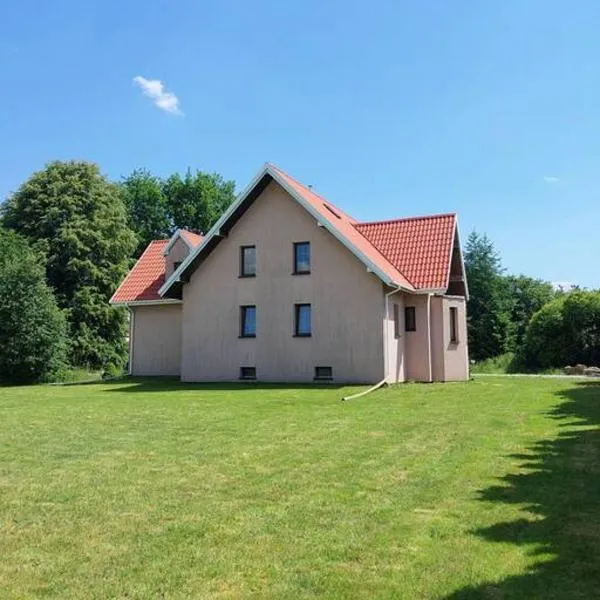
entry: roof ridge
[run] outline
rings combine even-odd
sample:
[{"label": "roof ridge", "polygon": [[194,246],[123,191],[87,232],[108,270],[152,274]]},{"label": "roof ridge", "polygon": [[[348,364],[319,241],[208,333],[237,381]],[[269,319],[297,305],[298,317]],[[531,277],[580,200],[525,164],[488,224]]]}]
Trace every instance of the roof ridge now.
[{"label": "roof ridge", "polygon": [[457,213],[436,213],[438,214],[427,215],[408,217],[404,217],[391,219],[387,219],[375,221],[363,221],[354,223],[354,226],[357,228],[361,226],[370,225],[375,225],[401,222],[418,220],[435,219],[445,217],[452,217],[456,218]]},{"label": "roof ridge", "polygon": [[290,175],[285,171],[273,163],[267,162],[267,166],[273,168],[290,179],[309,192],[313,194],[319,198],[322,202],[329,206],[343,215],[352,222],[353,225],[357,223],[358,221],[348,213],[317,192],[312,188],[303,183],[294,177]]}]

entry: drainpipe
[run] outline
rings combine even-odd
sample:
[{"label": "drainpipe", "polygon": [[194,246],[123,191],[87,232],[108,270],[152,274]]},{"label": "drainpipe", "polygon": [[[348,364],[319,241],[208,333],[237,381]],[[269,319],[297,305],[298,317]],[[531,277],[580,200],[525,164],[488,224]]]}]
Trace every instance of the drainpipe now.
[{"label": "drainpipe", "polygon": [[432,365],[432,354],[431,331],[431,300],[432,294],[428,292],[427,297],[427,330],[428,352],[428,382],[433,382]]},{"label": "drainpipe", "polygon": [[134,328],[134,318],[135,312],[129,305],[128,308],[130,317],[129,322],[129,357],[128,374],[130,377],[133,373],[133,360],[134,344],[133,340]]},{"label": "drainpipe", "polygon": [[389,292],[384,295],[384,315],[383,348],[384,372],[384,377],[382,380],[363,392],[341,398],[345,401],[363,396],[381,387],[387,383],[388,377],[388,371],[389,367],[388,362],[388,336],[389,306],[389,297],[403,289],[399,285],[398,287]]}]

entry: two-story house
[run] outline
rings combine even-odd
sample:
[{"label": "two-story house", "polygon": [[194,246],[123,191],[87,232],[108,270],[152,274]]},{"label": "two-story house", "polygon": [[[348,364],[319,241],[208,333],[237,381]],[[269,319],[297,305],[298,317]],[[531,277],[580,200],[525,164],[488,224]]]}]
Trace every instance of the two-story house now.
[{"label": "two-story house", "polygon": [[456,216],[449,214],[375,222],[359,222],[273,165],[267,164],[204,237],[179,229],[170,240],[152,241],[111,299],[112,304],[130,308],[130,373],[134,375],[179,375],[183,381],[231,381],[235,380],[368,382],[437,381],[463,380],[468,378],[468,361],[465,302],[468,294]]}]

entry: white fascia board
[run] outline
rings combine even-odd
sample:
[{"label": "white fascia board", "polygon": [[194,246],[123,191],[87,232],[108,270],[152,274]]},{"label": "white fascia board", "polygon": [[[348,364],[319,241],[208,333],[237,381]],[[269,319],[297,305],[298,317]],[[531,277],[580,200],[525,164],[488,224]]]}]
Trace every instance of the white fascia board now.
[{"label": "white fascia board", "polygon": [[164,295],[173,284],[179,281],[179,276],[187,267],[215,235],[218,234],[221,227],[245,199],[263,176],[269,172],[268,165],[265,165],[262,170],[258,173],[217,221],[203,239],[202,243],[194,248],[158,291],[159,295]]},{"label": "white fascia board", "polygon": [[388,276],[376,265],[338,231],[322,214],[318,212],[281,178],[277,172],[266,164],[219,219],[207,234],[202,243],[194,248],[178,268],[169,278],[158,291],[159,295],[164,295],[175,282],[179,281],[179,276],[202,250],[213,237],[218,234],[221,227],[245,199],[264,176],[268,174],[310,214],[314,217],[318,225],[326,229],[383,282],[391,287],[400,287],[410,292],[415,291],[399,285]]},{"label": "white fascia board", "polygon": [[182,235],[182,229],[178,228],[172,236],[163,253],[166,257],[176,242],[177,240],[181,238],[191,251],[193,249],[193,245]]},{"label": "white fascia board", "polygon": [[124,306],[128,307],[145,306],[165,305],[174,304],[182,304],[182,300],[176,299],[161,299],[159,300],[133,301],[119,302],[115,302],[111,301],[108,303],[114,306]]}]

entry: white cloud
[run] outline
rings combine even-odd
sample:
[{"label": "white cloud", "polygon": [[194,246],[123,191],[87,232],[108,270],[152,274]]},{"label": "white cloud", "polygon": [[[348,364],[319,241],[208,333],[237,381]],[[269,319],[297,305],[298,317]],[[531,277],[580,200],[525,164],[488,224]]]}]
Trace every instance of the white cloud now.
[{"label": "white cloud", "polygon": [[138,75],[132,79],[134,84],[140,87],[145,95],[153,100],[157,107],[169,113],[184,116],[180,108],[180,104],[179,100],[175,94],[171,92],[167,92],[163,83],[159,80],[151,80]]},{"label": "white cloud", "polygon": [[546,183],[550,184],[554,184],[559,182],[560,180],[558,177],[554,176],[544,176],[543,179]]}]

